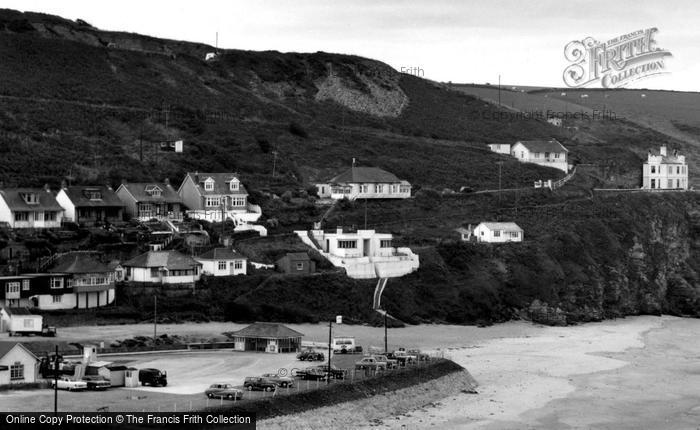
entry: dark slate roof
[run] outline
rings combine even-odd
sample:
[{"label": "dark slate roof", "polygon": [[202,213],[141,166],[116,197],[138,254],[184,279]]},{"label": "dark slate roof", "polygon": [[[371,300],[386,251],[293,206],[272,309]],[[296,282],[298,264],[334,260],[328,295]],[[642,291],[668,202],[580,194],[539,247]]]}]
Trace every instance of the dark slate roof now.
[{"label": "dark slate roof", "polygon": [[[122,207],[123,205],[114,191],[106,186],[96,185],[98,186],[71,186],[63,188],[63,190],[71,201],[76,207]],[[94,192],[99,193],[99,199],[91,199],[87,192]]]},{"label": "dark slate roof", "polygon": [[241,254],[229,248],[215,248],[198,256],[197,258],[211,260],[221,260],[242,259],[246,259]]},{"label": "dark slate roof", "polygon": [[23,344],[16,342],[0,341],[0,358],[4,357],[8,353],[16,346],[18,345],[32,356],[33,358],[38,360],[35,354],[34,354],[27,348]]},{"label": "dark slate roof", "polygon": [[304,335],[281,324],[273,323],[265,323],[259,322],[232,333],[232,335],[239,337],[270,338],[270,339],[293,338],[301,337]]},{"label": "dark slate roof", "polygon": [[399,183],[402,181],[391,173],[376,167],[351,167],[351,168],[330,180],[329,183]]},{"label": "dark slate roof", "polygon": [[[152,182],[150,183],[130,183],[122,184],[119,188],[123,187],[139,202],[149,202],[172,203],[182,203],[180,196],[178,194],[170,184]],[[150,189],[157,186],[161,191],[161,196],[151,196],[145,189]]]},{"label": "dark slate roof", "polygon": [[298,252],[294,253],[287,253],[286,256],[289,260],[296,261],[306,261],[310,260],[310,259],[309,255],[305,252]]},{"label": "dark slate roof", "polygon": [[[15,188],[11,189],[7,188],[0,191],[0,194],[12,211],[34,211],[39,210],[60,211],[64,210],[56,200],[54,195],[52,193],[40,188]],[[34,193],[38,195],[38,203],[34,204],[30,204],[26,203],[22,195],[27,193]]]},{"label": "dark slate roof", "polygon": [[10,315],[32,315],[32,313],[29,309],[25,307],[21,308],[15,307],[4,307],[5,311]]},{"label": "dark slate roof", "polygon": [[108,266],[98,261],[87,254],[83,253],[72,253],[58,258],[57,261],[49,271],[51,273],[68,273],[73,274],[96,273],[106,273],[111,271]]},{"label": "dark slate roof", "polygon": [[568,152],[568,150],[560,143],[555,139],[550,140],[543,140],[521,141],[515,143],[520,143],[526,147],[530,152],[544,153],[545,152],[553,152],[557,153],[564,152]]},{"label": "dark slate roof", "polygon": [[[229,195],[233,194],[238,195],[249,195],[244,187],[241,183],[238,190],[231,190],[229,183],[232,179],[241,179],[234,173],[211,173],[189,172],[188,171],[187,176],[191,177],[200,195]],[[206,191],[204,187],[204,182],[209,178],[214,179],[214,188],[210,191]]]},{"label": "dark slate roof", "polygon": [[146,268],[158,268],[163,267],[169,270],[183,270],[192,269],[193,266],[201,266],[201,264],[192,258],[188,256],[173,250],[168,250],[164,251],[149,251],[123,263],[122,266]]}]

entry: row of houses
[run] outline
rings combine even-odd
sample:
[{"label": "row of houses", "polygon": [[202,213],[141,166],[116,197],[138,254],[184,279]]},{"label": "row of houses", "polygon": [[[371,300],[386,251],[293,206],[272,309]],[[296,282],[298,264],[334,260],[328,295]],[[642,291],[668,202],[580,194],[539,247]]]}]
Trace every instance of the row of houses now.
[{"label": "row of houses", "polygon": [[146,221],[151,219],[166,220],[181,220],[185,212],[190,218],[219,222],[223,219],[231,219],[238,224],[246,224],[256,222],[262,216],[259,206],[248,203],[248,193],[235,173],[200,173],[187,173],[179,189],[175,190],[169,182],[123,183],[114,191],[111,187],[98,185],[84,186],[63,186],[56,194],[47,186],[43,188],[5,188],[0,191],[0,221],[12,228],[59,228],[63,220],[89,225],[101,222],[120,222],[126,217]]}]

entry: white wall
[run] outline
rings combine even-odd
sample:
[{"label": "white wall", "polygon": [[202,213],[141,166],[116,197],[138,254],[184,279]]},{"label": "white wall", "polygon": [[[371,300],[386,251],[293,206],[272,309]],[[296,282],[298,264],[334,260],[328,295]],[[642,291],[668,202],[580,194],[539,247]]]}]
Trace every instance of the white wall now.
[{"label": "white wall", "polygon": [[68,294],[62,294],[61,302],[55,303],[53,301],[53,296],[48,294],[37,295],[38,301],[38,308],[44,310],[71,309],[76,307],[76,296],[73,292]]},{"label": "white wall", "polygon": [[[195,257],[196,260],[202,264],[202,273],[214,276],[244,275],[247,273],[246,266],[246,261],[243,259],[237,260],[242,262],[240,269],[235,269],[235,260],[214,260],[200,259]],[[218,266],[219,261],[226,261],[226,269],[219,269]]]},{"label": "white wall", "polygon": [[137,282],[170,283],[174,284],[181,283],[190,283],[194,281],[198,281],[200,278],[200,274],[179,276],[165,276],[151,277],[151,269],[147,268],[131,267],[131,274],[127,280]]},{"label": "white wall", "polygon": [[57,201],[65,210],[64,216],[74,222],[76,221],[75,212],[75,207],[73,203],[68,196],[64,189],[61,189],[57,195],[56,198]]},{"label": "white wall", "polygon": [[524,236],[523,232],[519,232],[519,238],[511,238],[507,230],[500,230],[500,236],[494,236],[494,231],[481,224],[474,228],[474,234],[479,242],[485,242],[494,243],[517,242],[521,242]]},{"label": "white wall", "polygon": [[[0,357],[0,365],[7,366],[9,370],[5,371],[0,371],[0,385],[7,385],[13,383],[31,383],[36,382],[37,378],[38,362],[32,355],[19,345],[17,345],[7,353],[4,357]],[[10,367],[16,362],[21,362],[24,366],[24,379],[20,380],[11,381],[11,376]]]}]

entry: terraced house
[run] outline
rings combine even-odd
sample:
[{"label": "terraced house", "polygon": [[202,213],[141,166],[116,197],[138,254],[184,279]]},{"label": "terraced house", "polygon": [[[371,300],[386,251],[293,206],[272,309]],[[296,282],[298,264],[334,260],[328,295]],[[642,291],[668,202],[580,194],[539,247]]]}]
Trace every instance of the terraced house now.
[{"label": "terraced house", "polygon": [[337,200],[345,198],[350,200],[359,199],[400,199],[411,198],[411,184],[407,181],[401,180],[391,173],[376,167],[357,167],[353,164],[351,168],[323,183],[316,184],[318,194],[320,198]]},{"label": "terraced house", "polygon": [[64,211],[47,185],[44,189],[38,188],[8,188],[0,190],[0,223],[5,223],[12,228],[60,228]]},{"label": "terraced house", "polygon": [[115,193],[124,205],[126,215],[131,218],[135,218],[141,221],[147,221],[151,219],[155,219],[163,221],[168,220],[182,220],[183,201],[167,180],[161,183],[154,182],[148,183],[122,183]]},{"label": "terraced house", "polygon": [[237,224],[257,221],[260,216],[260,207],[248,204],[248,194],[237,175],[233,173],[209,173],[189,172],[177,192],[187,207],[187,215],[194,219],[201,219],[209,221],[219,222],[223,219],[233,219]]}]

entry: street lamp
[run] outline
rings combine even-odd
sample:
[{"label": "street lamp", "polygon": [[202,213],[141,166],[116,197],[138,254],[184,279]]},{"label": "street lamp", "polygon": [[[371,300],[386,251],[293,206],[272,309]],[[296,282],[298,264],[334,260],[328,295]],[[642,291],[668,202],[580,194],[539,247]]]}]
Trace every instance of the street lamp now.
[{"label": "street lamp", "polygon": [[[329,321],[329,327],[328,350],[328,359],[327,380],[327,384],[330,384],[331,366],[331,356],[332,352],[331,348],[332,336],[332,328],[333,320]],[[342,316],[337,314],[336,319],[336,324],[342,324]]]}]

